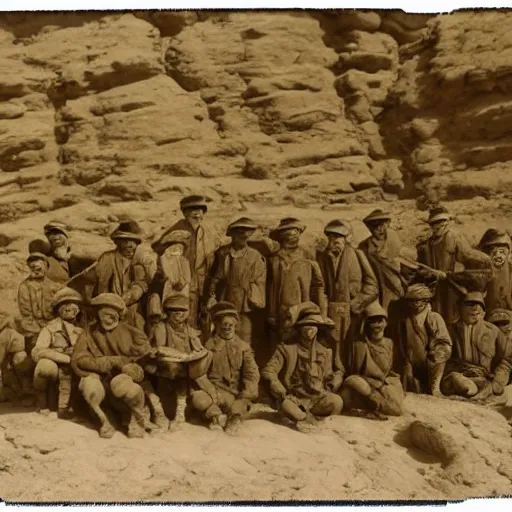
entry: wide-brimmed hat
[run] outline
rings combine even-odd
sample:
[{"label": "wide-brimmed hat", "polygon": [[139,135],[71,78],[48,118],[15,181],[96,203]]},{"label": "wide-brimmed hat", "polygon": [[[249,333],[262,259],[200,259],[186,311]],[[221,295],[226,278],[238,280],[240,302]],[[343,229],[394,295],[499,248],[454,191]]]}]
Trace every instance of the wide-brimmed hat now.
[{"label": "wide-brimmed hat", "polygon": [[205,196],[197,195],[193,195],[182,198],[180,202],[180,208],[182,211],[186,209],[193,208],[199,208],[206,212],[208,208],[207,203],[207,199]]},{"label": "wide-brimmed hat", "polygon": [[488,318],[488,321],[494,324],[503,324],[507,323],[508,324],[512,323],[512,311],[504,309],[494,309]]},{"label": "wide-brimmed hat", "polygon": [[492,228],[486,230],[479,243],[478,248],[482,250],[489,249],[496,246],[504,246],[510,249],[512,245],[511,239],[508,233]]},{"label": "wide-brimmed hat", "polygon": [[68,287],[64,287],[55,293],[52,302],[52,308],[55,310],[61,305],[65,303],[72,303],[80,305],[84,303],[84,300],[81,294],[75,290]]},{"label": "wide-brimmed hat", "polygon": [[45,254],[38,252],[33,252],[28,255],[28,256],[26,260],[27,264],[33,261],[35,261],[39,260],[44,261],[48,266],[49,262],[48,258]]},{"label": "wide-brimmed hat", "polygon": [[483,293],[476,291],[471,291],[466,294],[462,300],[462,304],[474,303],[478,303],[479,304],[485,309],[485,302]]},{"label": "wide-brimmed hat", "polygon": [[120,223],[111,235],[110,238],[115,241],[116,240],[131,240],[135,241],[140,244],[142,241],[142,231],[139,225],[136,221],[132,220],[127,220]]},{"label": "wide-brimmed hat", "polygon": [[47,236],[52,233],[57,232],[62,234],[67,237],[68,237],[67,229],[65,225],[63,223],[55,221],[53,221],[48,223],[43,227],[45,236]]},{"label": "wide-brimmed hat", "polygon": [[231,302],[225,301],[219,301],[211,308],[210,313],[212,319],[215,320],[224,316],[232,316],[239,320],[239,314],[235,306]]},{"label": "wide-brimmed hat", "polygon": [[391,220],[391,215],[389,212],[382,209],[375,209],[368,215],[363,219],[363,223],[366,225],[375,223],[379,222],[383,222]]},{"label": "wide-brimmed hat", "polygon": [[310,301],[307,301],[291,307],[289,311],[291,324],[297,327],[306,326],[311,326],[331,328],[335,327],[335,323],[331,319],[323,317],[320,309],[318,305]]},{"label": "wide-brimmed hat", "polygon": [[346,223],[338,219],[336,219],[331,221],[325,226],[324,231],[325,235],[333,234],[345,237],[349,236],[352,232],[351,227]]},{"label": "wide-brimmed hat", "polygon": [[364,312],[365,318],[368,319],[378,317],[383,317],[387,319],[388,317],[387,311],[377,302],[371,303],[373,304],[368,305]]},{"label": "wide-brimmed hat", "polygon": [[152,243],[153,250],[159,248],[164,249],[172,245],[179,243],[183,245],[184,247],[188,247],[192,236],[190,232],[185,230],[174,230],[164,234],[161,238]]},{"label": "wide-brimmed hat", "polygon": [[427,224],[433,224],[442,221],[449,220],[452,218],[447,209],[442,206],[437,207],[433,208],[429,211],[429,216],[427,220]]},{"label": "wide-brimmed hat", "polygon": [[226,235],[229,236],[233,230],[240,229],[255,231],[259,226],[251,219],[247,217],[242,217],[229,224],[227,228]]},{"label": "wide-brimmed hat", "polygon": [[425,285],[420,283],[416,283],[408,287],[405,295],[405,299],[410,300],[430,300],[433,295],[431,290]]},{"label": "wide-brimmed hat", "polygon": [[114,309],[120,313],[121,315],[125,314],[127,309],[124,300],[118,295],[111,293],[102,293],[90,300],[89,304],[93,307],[99,309],[104,307],[108,307]]},{"label": "wide-brimmed hat", "polygon": [[297,218],[288,217],[281,220],[278,226],[270,231],[269,237],[274,240],[278,239],[281,233],[286,230],[291,229],[296,229],[300,231],[300,234],[304,232],[306,228]]},{"label": "wide-brimmed hat", "polygon": [[181,295],[171,295],[165,299],[162,306],[165,311],[189,311],[189,300],[187,296]]}]

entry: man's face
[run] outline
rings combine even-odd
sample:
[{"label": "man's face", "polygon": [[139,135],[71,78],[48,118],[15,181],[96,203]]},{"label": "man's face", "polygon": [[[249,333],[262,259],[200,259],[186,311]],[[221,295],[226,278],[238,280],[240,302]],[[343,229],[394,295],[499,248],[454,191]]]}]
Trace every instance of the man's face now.
[{"label": "man's face", "polygon": [[47,265],[45,261],[41,260],[33,260],[28,263],[28,266],[30,270],[30,274],[32,278],[39,279],[44,278],[47,272]]},{"label": "man's face", "polygon": [[464,323],[471,325],[477,323],[483,316],[484,310],[479,302],[464,302],[461,309],[461,316]]},{"label": "man's face", "polygon": [[432,224],[431,223],[431,228],[434,235],[435,236],[440,236],[445,233],[449,225],[449,221],[447,220],[441,220]]},{"label": "man's face", "polygon": [[300,327],[300,334],[301,338],[303,341],[307,341],[308,343],[312,343],[317,335],[318,331],[318,327],[313,325],[306,325]]},{"label": "man's face", "polygon": [[379,340],[384,336],[384,331],[387,325],[387,321],[385,317],[372,317],[368,319],[368,324],[371,338]]},{"label": "man's face", "polygon": [[496,246],[491,249],[490,256],[493,266],[498,269],[502,267],[509,258],[510,251],[509,247],[505,246]]},{"label": "man's face", "polygon": [[504,335],[508,337],[512,331],[512,322],[510,321],[503,320],[501,321],[493,322],[495,326],[499,328],[503,333]]},{"label": "man's face", "polygon": [[127,259],[131,259],[134,257],[135,251],[137,247],[137,243],[135,240],[125,239],[119,239],[115,241],[115,242],[121,255]]},{"label": "man's face", "polygon": [[390,221],[386,220],[387,221],[378,221],[369,223],[368,228],[372,234],[372,236],[378,240],[383,240],[386,236]]},{"label": "man's face", "polygon": [[189,311],[187,310],[172,310],[168,312],[168,318],[170,323],[174,325],[181,325],[186,322],[189,316]]},{"label": "man's face", "polygon": [[185,218],[192,226],[196,226],[200,224],[204,216],[204,210],[201,208],[194,207],[192,208],[187,208],[183,210],[183,214]]},{"label": "man's face", "polygon": [[429,302],[428,300],[424,299],[420,299],[416,300],[410,300],[409,303],[409,307],[413,315],[415,315],[419,314],[424,311],[427,306]]},{"label": "man's face", "polygon": [[245,246],[252,233],[252,230],[240,228],[238,229],[233,229],[231,232],[232,243],[238,246]]},{"label": "man's face", "polygon": [[298,245],[300,238],[301,233],[299,229],[295,228],[292,228],[281,231],[281,240],[282,244],[286,247],[294,247]]},{"label": "man's face", "polygon": [[105,331],[110,331],[116,328],[119,323],[120,317],[118,311],[112,308],[108,307],[102,307],[98,312],[98,318],[101,326]]},{"label": "man's face", "polygon": [[63,248],[67,247],[68,243],[68,241],[67,237],[63,234],[59,232],[50,232],[47,237],[52,249],[54,250],[56,249]]},{"label": "man's face", "polygon": [[66,321],[71,322],[75,320],[80,310],[78,305],[74,303],[65,303],[60,305],[58,309],[58,314],[60,318]]},{"label": "man's face", "polygon": [[217,321],[218,332],[220,337],[227,340],[233,339],[235,335],[235,330],[237,323],[237,319],[232,316],[224,316]]},{"label": "man's face", "polygon": [[336,256],[342,253],[345,247],[346,243],[346,237],[336,234],[328,234],[328,244],[327,249]]}]

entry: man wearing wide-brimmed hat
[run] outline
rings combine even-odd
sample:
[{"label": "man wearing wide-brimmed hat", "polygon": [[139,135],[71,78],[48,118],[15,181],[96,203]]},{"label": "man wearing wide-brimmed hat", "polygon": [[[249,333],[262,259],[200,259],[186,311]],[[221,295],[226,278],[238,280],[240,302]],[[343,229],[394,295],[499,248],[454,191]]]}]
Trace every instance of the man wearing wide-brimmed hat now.
[{"label": "man wearing wide-brimmed hat", "polygon": [[71,411],[71,377],[70,366],[71,356],[79,336],[83,333],[83,329],[76,324],[80,309],[84,301],[83,297],[76,291],[67,287],[58,291],[54,296],[52,305],[56,317],[47,324],[40,332],[35,345],[31,353],[32,358],[36,365],[34,372],[34,388],[38,394],[36,408],[43,413],[48,411],[48,389],[51,383],[58,384],[58,408],[57,412],[59,417],[67,417]]},{"label": "man wearing wide-brimmed hat", "polygon": [[257,311],[263,309],[266,304],[266,261],[259,251],[248,246],[249,237],[257,230],[258,226],[254,221],[246,217],[242,217],[231,223],[227,229],[226,235],[232,238],[231,244],[221,247],[216,253],[215,271],[209,282],[207,309],[210,309],[219,300],[231,302],[237,310],[240,318],[237,327],[237,334],[257,351],[257,347],[252,345],[254,322]]},{"label": "man wearing wide-brimmed hat", "polygon": [[401,415],[404,393],[399,375],[392,370],[394,360],[393,353],[395,349],[393,341],[384,336],[388,316],[387,312],[377,301],[366,307],[365,316],[364,333],[360,339],[354,343],[354,355],[352,367],[347,369],[349,376],[345,379],[341,393],[345,410],[358,409],[369,411],[378,419],[385,419],[387,415],[396,416]]},{"label": "man wearing wide-brimmed hat", "polygon": [[498,327],[484,320],[485,312],[485,302],[481,292],[468,292],[460,302],[460,319],[450,326],[450,332],[453,342],[453,349],[451,357],[446,366],[441,388],[446,395],[457,395],[475,400],[486,400],[495,396],[503,395],[504,389],[508,383],[512,367],[512,347],[503,333]]},{"label": "man wearing wide-brimmed hat", "polygon": [[352,233],[351,227],[344,221],[337,219],[328,223],[323,230],[328,242],[325,249],[317,252],[316,258],[320,268],[325,284],[325,289],[328,302],[328,316],[336,323],[332,332],[335,343],[334,350],[334,364],[337,369],[349,364],[352,356],[352,347],[351,342],[360,325],[360,315],[366,306],[378,298],[378,291],[377,279],[365,254],[349,245],[347,239]]},{"label": "man wearing wide-brimmed hat", "polygon": [[235,433],[239,428],[244,417],[248,411],[250,402],[258,397],[259,372],[251,347],[236,334],[236,325],[239,319],[239,313],[234,305],[226,301],[219,301],[211,309],[211,316],[215,326],[214,335],[205,343],[205,347],[209,352],[209,357],[206,363],[206,374],[195,380],[200,389],[192,393],[192,403],[196,409],[204,413],[206,419],[210,421],[210,428],[216,430],[224,430],[228,433]]},{"label": "man wearing wide-brimmed hat", "polygon": [[489,255],[492,265],[492,276],[488,281],[485,288],[485,300],[487,315],[496,309],[512,309],[512,262],[510,259],[510,255],[512,244],[509,234],[503,231],[492,228],[487,230],[482,237],[477,247],[482,251]]},{"label": "man wearing wide-brimmed hat", "polygon": [[113,293],[121,297],[128,308],[126,321],[142,330],[144,329],[144,319],[140,312],[141,308],[139,301],[148,289],[148,274],[143,264],[136,257],[136,249],[142,242],[142,232],[138,223],[132,220],[121,221],[110,237],[116,245],[116,249],[103,253],[93,265],[70,280],[67,285],[85,295],[85,285],[93,285],[92,297],[105,293]]},{"label": "man wearing wide-brimmed hat", "polygon": [[191,274],[190,295],[190,312],[189,323],[196,328],[201,328],[202,323],[200,306],[203,295],[206,278],[214,261],[215,252],[219,245],[217,235],[203,224],[203,218],[208,210],[207,198],[200,195],[192,195],[183,198],[180,202],[180,208],[184,217],[169,228],[153,243],[153,248],[157,254],[163,253],[166,238],[171,231],[184,230],[189,232],[191,236],[190,241],[184,255],[190,263]]},{"label": "man wearing wide-brimmed hat", "polygon": [[102,293],[90,300],[90,305],[95,311],[95,322],[79,337],[71,358],[71,365],[74,372],[80,379],[79,389],[86,401],[100,421],[100,437],[111,438],[116,430],[101,407],[102,402],[107,397],[122,404],[128,415],[123,417],[127,422],[127,433],[129,437],[143,437],[145,429],[150,429],[149,419],[150,409],[146,403],[146,398],[142,384],[145,378],[144,366],[149,363],[153,351],[146,335],[140,330],[127,323],[122,321],[128,311],[125,302],[119,295],[111,293]]},{"label": "man wearing wide-brimmed hat", "polygon": [[270,233],[270,237],[279,242],[281,249],[269,259],[268,323],[277,334],[279,341],[283,341],[289,338],[294,332],[285,326],[285,319],[291,307],[306,301],[312,301],[318,305],[323,315],[327,316],[327,298],[325,294],[325,284],[318,263],[308,255],[304,249],[299,246],[300,237],[306,228],[298,219],[289,217],[281,220],[278,226]]},{"label": "man wearing wide-brimmed hat", "polygon": [[453,273],[457,264],[463,265],[464,269],[491,269],[490,257],[478,250],[472,248],[463,235],[459,233],[455,233],[450,224],[451,216],[445,207],[439,206],[430,210],[427,222],[431,226],[432,234],[428,239],[417,246],[417,256],[420,263],[438,271],[437,276],[439,280],[432,302],[432,309],[441,315],[448,324],[455,322],[458,317],[458,310],[457,306],[458,294],[447,279],[449,273]]},{"label": "man wearing wide-brimmed hat", "polygon": [[333,373],[333,357],[332,350],[326,347],[318,341],[319,329],[330,329],[335,325],[331,320],[322,316],[318,306],[309,301],[290,307],[291,322],[294,329],[294,343],[278,344],[274,354],[262,372],[262,378],[268,382],[272,396],[277,400],[280,412],[294,423],[299,430],[306,431],[315,426],[317,418],[323,418],[340,413],[343,405],[340,396],[336,393],[340,388],[343,377],[343,370],[339,369]]},{"label": "man wearing wide-brimmed hat", "polygon": [[52,307],[52,303],[56,292],[64,286],[60,283],[54,282],[47,277],[48,267],[48,260],[47,256],[41,253],[30,253],[27,259],[27,264],[30,270],[30,275],[20,285],[18,291],[18,306],[21,318],[20,327],[27,340],[29,352],[31,350],[40,331],[46,324],[46,323],[54,318],[54,311]]},{"label": "man wearing wide-brimmed hat", "polygon": [[427,286],[421,283],[417,283],[408,287],[405,297],[405,304],[402,317],[397,328],[398,344],[399,350],[396,355],[395,370],[401,374],[404,391],[409,392],[431,394],[435,396],[441,396],[440,385],[446,362],[450,358],[452,347],[452,341],[445,322],[441,315],[433,311],[430,302],[432,298],[432,292]]}]

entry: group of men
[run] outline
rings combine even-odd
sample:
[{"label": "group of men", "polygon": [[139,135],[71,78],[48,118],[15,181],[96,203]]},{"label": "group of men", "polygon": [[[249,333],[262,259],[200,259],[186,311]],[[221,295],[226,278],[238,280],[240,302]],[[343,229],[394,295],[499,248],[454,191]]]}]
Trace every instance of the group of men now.
[{"label": "group of men", "polygon": [[457,397],[483,404],[500,402],[512,371],[512,285],[511,240],[507,233],[489,228],[475,249],[451,227],[449,211],[440,206],[429,211],[430,237],[417,246],[417,259],[409,259],[396,232],[390,229],[391,214],[378,208],[363,220],[371,235],[356,247],[351,245],[352,227],[344,220],[333,220],[324,227],[325,246],[313,254],[299,244],[305,226],[296,218],[285,218],[266,236],[254,237],[260,226],[245,216],[228,225],[226,233],[232,242],[220,247],[219,238],[202,223],[209,206],[205,197],[189,195],[180,202],[183,218],[152,241],[150,257],[137,248],[144,241],[140,226],[133,220],[122,222],[110,236],[116,247],[92,262],[74,255],[70,247],[66,226],[55,222],[45,226],[46,241],[35,240],[29,244],[29,274],[18,290],[19,321],[15,323],[5,313],[0,318],[0,355],[4,399],[15,396],[45,413],[54,408],[61,419],[75,417],[81,407],[98,421],[101,437],[111,437],[118,428],[124,428],[130,437],[142,437],[146,431],[178,428],[194,410],[208,420],[210,428],[235,433],[255,401],[266,401],[300,431],[313,430],[320,420],[343,411],[379,419],[402,414],[405,392]]}]

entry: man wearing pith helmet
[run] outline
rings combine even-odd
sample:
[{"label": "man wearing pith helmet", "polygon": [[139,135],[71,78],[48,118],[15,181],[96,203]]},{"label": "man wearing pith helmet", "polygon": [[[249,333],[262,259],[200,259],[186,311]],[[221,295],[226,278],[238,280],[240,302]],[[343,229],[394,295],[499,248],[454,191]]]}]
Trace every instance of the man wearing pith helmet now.
[{"label": "man wearing pith helmet", "polygon": [[245,216],[229,224],[226,235],[231,237],[231,243],[219,249],[216,254],[215,271],[209,283],[209,296],[207,308],[211,309],[219,300],[231,302],[236,308],[240,318],[237,324],[237,333],[243,340],[252,345],[253,331],[256,319],[255,314],[266,306],[266,263],[264,257],[255,249],[248,246],[249,237],[255,232],[258,227],[255,222]]},{"label": "man wearing pith helmet", "polygon": [[328,316],[334,321],[335,326],[332,332],[335,341],[334,354],[334,366],[339,369],[350,363],[352,352],[351,340],[357,331],[361,321],[359,317],[366,306],[378,298],[378,289],[376,277],[364,253],[349,245],[347,239],[352,233],[351,227],[345,222],[337,219],[330,222],[325,226],[324,233],[328,241],[325,249],[317,252],[316,258],[323,276],[328,304]]},{"label": "man wearing pith helmet", "polygon": [[238,430],[245,415],[248,411],[250,402],[258,396],[259,371],[255,361],[251,347],[236,335],[236,325],[239,320],[239,315],[235,305],[225,301],[220,301],[211,308],[211,314],[215,327],[214,335],[204,344],[210,355],[206,367],[206,375],[195,380],[200,389],[192,394],[192,402],[195,408],[204,413],[206,419],[210,421],[210,429],[217,430],[224,430],[228,433],[234,433]]},{"label": "man wearing pith helmet", "polygon": [[48,412],[48,390],[51,383],[58,384],[58,408],[57,412],[59,417],[67,417],[71,412],[71,375],[70,366],[71,356],[77,341],[83,330],[77,323],[77,318],[80,313],[80,308],[83,304],[83,297],[76,291],[66,287],[58,291],[55,295],[52,304],[56,318],[50,321],[40,332],[31,354],[36,366],[34,372],[34,387],[38,394],[36,406],[40,413]]},{"label": "man wearing pith helmet", "polygon": [[206,197],[199,195],[192,195],[183,198],[180,202],[180,208],[184,218],[180,220],[166,230],[153,245],[153,249],[159,254],[163,253],[163,244],[161,243],[170,232],[178,230],[184,230],[189,232],[191,236],[190,241],[184,255],[189,261],[191,272],[190,297],[190,310],[189,323],[195,328],[201,328],[201,313],[200,309],[206,278],[214,261],[214,255],[218,245],[217,237],[208,227],[203,224],[203,219],[208,210]]}]

